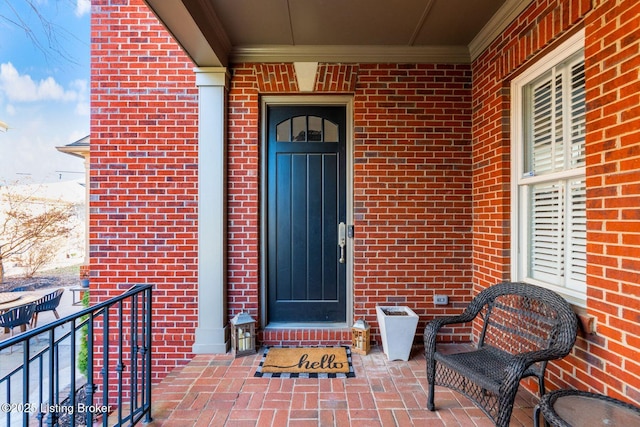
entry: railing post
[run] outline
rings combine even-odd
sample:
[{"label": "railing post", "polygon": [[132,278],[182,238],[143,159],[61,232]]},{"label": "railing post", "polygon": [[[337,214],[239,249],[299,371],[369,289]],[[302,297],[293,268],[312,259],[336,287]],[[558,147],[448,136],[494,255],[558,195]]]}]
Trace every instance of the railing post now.
[{"label": "railing post", "polygon": [[[117,398],[116,398],[118,406],[118,422],[121,422],[122,418],[122,411],[123,395],[122,391],[124,366],[123,359],[122,360],[124,342],[123,344],[123,335],[121,332],[119,335],[117,349],[118,347],[118,358],[116,367],[117,379],[118,383]],[[122,300],[118,305],[119,308],[118,313],[118,324],[121,325],[121,328],[124,328],[123,322],[124,318],[123,314],[124,306]],[[135,295],[131,300],[135,300]],[[136,332],[132,330],[132,334]]]},{"label": "railing post", "polygon": [[145,303],[146,325],[145,349],[146,371],[146,376],[145,378],[147,391],[146,398],[148,403],[146,413],[145,422],[149,424],[152,420],[151,413],[151,396],[152,392],[151,381],[152,377],[151,373],[152,365],[152,297],[151,288],[149,288],[143,293],[146,304]]},{"label": "railing post", "polygon": [[[23,373],[23,399],[25,402],[29,402],[29,377],[30,379],[29,370],[29,365],[30,341],[26,340],[23,344],[23,362],[25,369]],[[23,426],[27,427],[28,423],[28,418],[29,414],[25,411],[23,411]]]},{"label": "railing post", "polygon": [[55,383],[54,379],[58,376],[55,373],[55,329],[49,329],[49,359],[48,363],[49,377],[48,389],[49,399],[50,406],[48,412],[48,425],[53,426],[57,425],[57,413],[50,403],[57,402],[54,395],[55,391]]},{"label": "railing post", "polygon": [[[109,310],[110,306],[105,309],[104,315],[102,332],[103,338],[102,342],[103,348],[102,354],[103,356],[102,367],[101,372],[103,380],[102,389],[102,401],[104,407],[109,405],[108,399],[109,389],[109,371],[108,373],[110,346],[109,333],[110,325]],[[106,427],[108,426],[106,417],[103,415],[103,426]]]},{"label": "railing post", "polygon": [[[87,356],[88,360],[87,367],[87,384],[86,386],[87,390],[86,405],[91,406],[93,405],[93,397],[95,390],[93,381],[94,375],[93,369],[94,349],[94,333],[93,329],[94,321],[94,314],[92,311],[86,325],[88,329],[87,338],[88,352]],[[93,426],[93,411],[88,411],[86,415],[87,419],[87,426]]]},{"label": "railing post", "polygon": [[[76,397],[76,386],[75,388],[76,380],[76,354],[75,350],[70,353],[71,364],[70,362],[71,369],[70,376],[71,374],[70,384],[71,382],[70,397],[70,405],[75,408],[77,406]],[[76,349],[76,320],[75,318],[71,320],[70,349]],[[72,426],[76,425],[73,421]]]}]

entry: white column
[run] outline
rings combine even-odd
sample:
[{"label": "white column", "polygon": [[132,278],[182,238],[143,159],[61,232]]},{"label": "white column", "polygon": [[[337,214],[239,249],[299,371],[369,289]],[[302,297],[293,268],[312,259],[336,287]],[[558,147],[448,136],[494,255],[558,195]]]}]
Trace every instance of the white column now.
[{"label": "white column", "polygon": [[226,283],[227,272],[226,241],[227,202],[226,197],[226,99],[229,76],[226,68],[196,68],[196,84],[199,89],[198,183],[199,187],[198,236],[199,277],[198,290],[198,324],[195,331],[194,353],[226,353],[229,349],[229,335],[226,311],[227,304]]},{"label": "white column", "polygon": [[86,153],[81,153],[85,155],[83,155],[83,163],[85,171],[85,210],[84,214],[85,222],[85,229],[84,244],[85,242],[83,265],[89,266],[90,262],[90,238],[89,240],[90,232],[90,175],[90,149],[87,147]]}]

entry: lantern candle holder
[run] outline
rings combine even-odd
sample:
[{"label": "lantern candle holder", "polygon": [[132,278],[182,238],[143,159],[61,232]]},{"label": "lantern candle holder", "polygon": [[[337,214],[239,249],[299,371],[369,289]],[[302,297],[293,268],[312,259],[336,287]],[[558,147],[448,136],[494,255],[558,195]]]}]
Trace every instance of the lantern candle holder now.
[{"label": "lantern candle holder", "polygon": [[352,327],[352,352],[359,354],[366,355],[370,352],[370,325],[363,319],[358,319]]},{"label": "lantern candle holder", "polygon": [[235,316],[230,322],[231,323],[232,343],[234,352],[236,357],[256,353],[256,340],[255,327],[256,321],[247,313],[243,311]]}]

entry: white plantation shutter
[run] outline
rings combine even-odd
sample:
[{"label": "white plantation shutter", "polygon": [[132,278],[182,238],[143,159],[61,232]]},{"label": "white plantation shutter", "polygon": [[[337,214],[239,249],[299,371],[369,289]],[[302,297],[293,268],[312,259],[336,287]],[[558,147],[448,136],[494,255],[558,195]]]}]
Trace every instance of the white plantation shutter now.
[{"label": "white plantation shutter", "polygon": [[565,165],[565,161],[564,145],[566,128],[565,123],[565,117],[566,113],[569,109],[565,107],[567,97],[565,96],[566,82],[566,77],[562,71],[556,69],[557,73],[554,77],[555,84],[554,87],[555,100],[554,118],[555,130],[554,139],[554,171],[559,171],[563,169]]},{"label": "white plantation shutter", "polygon": [[531,129],[532,163],[528,169],[538,175],[548,173],[553,171],[554,167],[554,137],[552,116],[553,112],[553,97],[552,84],[550,79],[544,79],[538,86],[533,88],[532,93],[532,106]]},{"label": "white plantation shutter", "polygon": [[570,93],[571,97],[570,104],[571,114],[570,147],[571,151],[570,156],[570,168],[580,167],[584,167],[585,161],[585,140],[586,118],[585,85],[584,60],[571,64],[571,89]]},{"label": "white plantation shutter", "polygon": [[586,291],[586,188],[584,175],[585,155],[585,122],[586,118],[584,56],[580,52],[539,75],[522,86],[522,120],[524,143],[522,166],[518,179],[519,193],[525,203],[517,205],[524,211],[518,214],[526,245],[524,267],[520,280],[528,278],[537,283],[546,284],[553,288],[566,289],[583,295]]},{"label": "white plantation shutter", "polygon": [[586,291],[586,187],[584,178],[576,180],[572,180],[568,183],[569,193],[567,210],[569,215],[567,227],[568,233],[566,241],[568,247],[566,272],[567,278],[566,286],[577,291]]},{"label": "white plantation shutter", "polygon": [[563,228],[564,216],[562,207],[563,187],[556,183],[534,185],[531,191],[531,223],[530,241],[531,246],[530,273],[532,278],[558,285],[562,284],[561,279],[564,268],[564,243]]}]

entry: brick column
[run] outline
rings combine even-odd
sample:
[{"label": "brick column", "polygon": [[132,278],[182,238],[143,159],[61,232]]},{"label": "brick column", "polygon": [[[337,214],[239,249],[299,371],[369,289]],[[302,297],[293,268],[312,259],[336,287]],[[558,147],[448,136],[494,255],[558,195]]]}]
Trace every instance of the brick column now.
[{"label": "brick column", "polygon": [[198,323],[195,333],[194,353],[226,353],[229,348],[229,338],[226,305],[227,305],[226,288],[227,267],[226,246],[226,215],[227,209],[226,186],[226,102],[229,78],[226,68],[200,68],[195,70],[196,76],[196,84],[199,89],[198,178],[198,210]]}]

